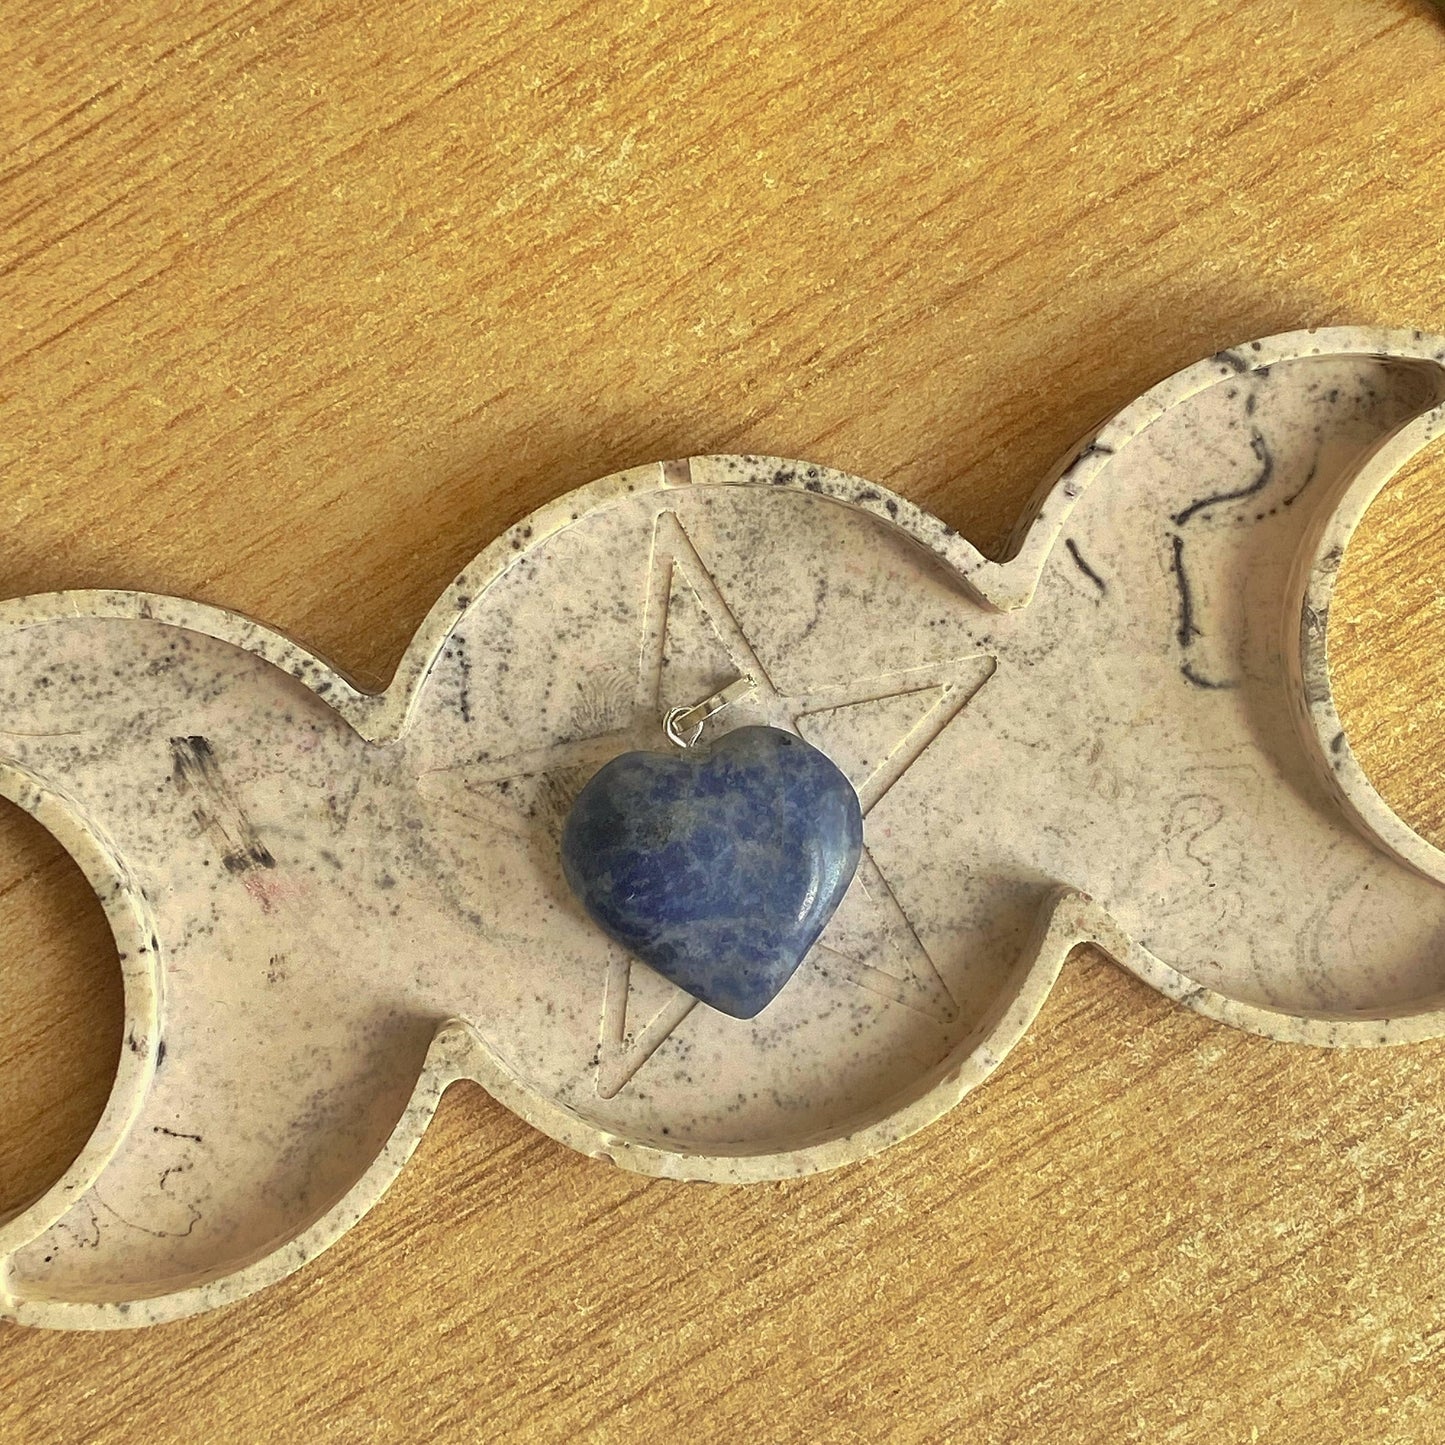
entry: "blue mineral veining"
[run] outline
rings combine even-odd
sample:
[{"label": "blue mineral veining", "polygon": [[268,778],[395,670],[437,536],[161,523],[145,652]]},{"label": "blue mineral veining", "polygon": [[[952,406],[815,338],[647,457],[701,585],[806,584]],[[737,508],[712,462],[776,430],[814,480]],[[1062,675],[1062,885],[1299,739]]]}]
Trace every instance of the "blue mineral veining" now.
[{"label": "blue mineral veining", "polygon": [[589,914],[609,935],[672,982],[711,1007],[737,1018],[754,1018],[783,988],[828,922],[852,881],[862,849],[862,817],[857,793],[832,760],[793,734],[769,727],[745,727],[726,734],[713,745],[683,753],[629,752],[608,763],[586,784],[569,813],[562,837],[562,862],[567,881]]}]

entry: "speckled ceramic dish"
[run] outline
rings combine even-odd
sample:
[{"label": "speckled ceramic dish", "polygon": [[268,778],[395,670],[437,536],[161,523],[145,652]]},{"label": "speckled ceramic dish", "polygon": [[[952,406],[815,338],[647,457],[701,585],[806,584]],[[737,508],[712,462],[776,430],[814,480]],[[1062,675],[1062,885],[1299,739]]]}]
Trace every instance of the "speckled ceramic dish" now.
[{"label": "speckled ceramic dish", "polygon": [[[1379,1044],[1445,1033],[1439,958],[1445,919],[1442,856],[1389,811],[1357,764],[1331,703],[1325,633],[1332,586],[1349,533],[1385,478],[1430,441],[1445,414],[1445,340],[1414,333],[1343,330],[1295,334],[1228,350],[1166,381],[1097,429],[1049,477],[1006,560],[990,561],[935,518],[869,482],[803,463],[728,456],[640,467],[562,497],[492,544],[436,604],[385,693],[364,694],[298,645],[253,622],[197,604],[131,593],[68,593],[0,605],[0,789],[50,828],[84,868],[110,916],[125,977],[127,1031],[112,1098],[89,1144],[58,1184],[0,1227],[0,1310],[28,1324],[93,1328],[155,1322],[229,1302],[300,1267],[355,1222],[392,1182],[451,1080],[470,1077],[556,1140],[636,1171],[738,1182],[804,1173],[868,1156],[936,1118],[995,1068],[1035,1015],[1071,946],[1089,940],[1167,995],[1218,1020],[1288,1041]],[[726,720],[795,730],[834,760],[859,792],[865,845],[852,888],[800,970],[755,1020],[724,1017],[630,960],[585,915],[562,880],[557,838],[573,796],[599,765],[627,749],[663,746],[662,717],[747,675],[757,683]]]}]

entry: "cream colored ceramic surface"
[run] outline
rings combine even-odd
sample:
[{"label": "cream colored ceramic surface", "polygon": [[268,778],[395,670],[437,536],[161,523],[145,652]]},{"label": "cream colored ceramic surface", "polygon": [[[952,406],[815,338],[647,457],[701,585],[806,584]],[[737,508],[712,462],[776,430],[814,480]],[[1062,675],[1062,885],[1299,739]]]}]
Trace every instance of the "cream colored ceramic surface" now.
[{"label": "cream colored ceramic surface", "polygon": [[[1212,1017],[1282,1039],[1336,1044],[1396,1042],[1443,1032],[1437,957],[1445,916],[1440,855],[1392,815],[1356,765],[1329,698],[1324,619],[1343,546],[1375,490],[1440,427],[1445,340],[1356,330],[1286,336],[1224,353],[1167,381],[1095,432],[1051,477],[1009,561],[987,561],[940,521],[865,481],[801,463],[728,456],[639,468],[565,496],[495,542],[438,602],[386,693],[371,697],[261,625],[191,603],[132,594],[64,594],[0,607],[0,787],[55,832],[85,868],[110,914],[125,971],[128,1030],[111,1106],[67,1177],[0,1229],[0,1308],[25,1323],[93,1328],[152,1322],[227,1302],[296,1269],[357,1220],[395,1177],[450,1080],[471,1077],[556,1139],[642,1172],[722,1181],[778,1177],[862,1158],[926,1124],[989,1074],[1031,1021],[1071,946],[1090,940],[1167,994]],[[556,839],[569,799],[597,764],[629,746],[662,746],[661,716],[745,674],[759,685],[725,720],[795,727],[847,770],[865,803],[867,853],[851,894],[796,980],[753,1022],[713,1014],[624,957],[585,920],[561,882]]]}]

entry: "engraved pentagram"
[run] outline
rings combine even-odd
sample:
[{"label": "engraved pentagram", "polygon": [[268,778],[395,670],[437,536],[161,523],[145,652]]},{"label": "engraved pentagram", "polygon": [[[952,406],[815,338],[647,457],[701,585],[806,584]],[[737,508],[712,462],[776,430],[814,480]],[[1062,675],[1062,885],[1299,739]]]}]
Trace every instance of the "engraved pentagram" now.
[{"label": "engraved pentagram", "polygon": [[[853,885],[804,965],[946,1025],[956,1014],[955,1000],[870,848],[867,817],[992,675],[995,660],[982,652],[787,693],[779,689],[674,509],[655,514],[633,697],[626,726],[603,726],[561,742],[446,768],[451,806],[457,806],[457,785],[475,800],[484,791],[513,801],[520,832],[523,812],[536,815],[536,788],[566,802],[596,768],[626,749],[665,747],[661,723],[670,707],[695,703],[742,678],[754,682],[744,701],[723,715],[728,727],[745,719],[793,731],[829,754],[857,789],[865,819],[865,846]],[[601,1099],[618,1094],[697,1007],[697,1000],[616,949],[601,982],[595,1089]],[[554,806],[549,812],[557,822],[566,808]]]}]

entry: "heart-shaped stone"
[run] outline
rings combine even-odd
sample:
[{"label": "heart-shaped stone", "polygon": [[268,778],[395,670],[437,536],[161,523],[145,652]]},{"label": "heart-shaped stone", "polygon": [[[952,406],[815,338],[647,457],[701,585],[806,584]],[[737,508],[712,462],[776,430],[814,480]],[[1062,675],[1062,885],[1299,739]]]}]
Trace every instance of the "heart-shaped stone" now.
[{"label": "heart-shaped stone", "polygon": [[607,933],[673,983],[713,1008],[737,1018],[753,1018],[782,990],[835,911],[856,872],[862,846],[862,815],[856,791],[833,761],[795,735],[772,727],[752,726],[729,732],[713,745],[681,753],[628,752],[607,763],[582,789],[567,818],[561,843],[565,878],[589,914]]}]

